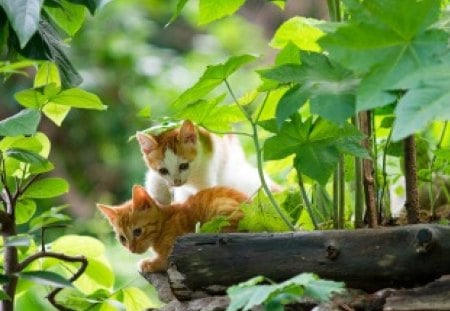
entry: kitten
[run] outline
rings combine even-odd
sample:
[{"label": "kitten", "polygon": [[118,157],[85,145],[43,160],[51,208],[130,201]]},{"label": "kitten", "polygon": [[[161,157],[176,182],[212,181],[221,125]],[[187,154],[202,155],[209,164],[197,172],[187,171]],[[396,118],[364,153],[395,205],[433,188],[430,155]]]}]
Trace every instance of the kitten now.
[{"label": "kitten", "polygon": [[221,230],[228,232],[237,230],[238,221],[242,218],[243,214],[239,207],[241,203],[247,200],[246,195],[234,189],[223,187],[217,187],[205,189],[192,196],[185,202],[181,204],[163,205],[156,202],[149,196],[144,187],[135,184],[132,193],[132,200],[117,206],[112,206],[97,204],[98,209],[107,217],[115,232],[120,243],[133,253],[144,254],[151,246],[156,254],[156,258],[143,260],[138,264],[141,272],[147,272],[166,271],[168,256],[177,237],[187,233],[195,231],[195,227],[198,222],[203,223],[217,216],[222,215],[228,216],[230,225]]},{"label": "kitten", "polygon": [[[261,186],[260,180],[257,169],[253,167],[246,161],[244,153],[238,139],[235,135],[226,135],[220,137],[194,125],[191,121],[185,120],[180,128],[167,131],[155,137],[139,131],[136,136],[144,159],[149,169],[146,176],[146,188],[150,195],[161,203],[168,204],[172,201],[171,190],[173,190],[173,201],[182,202],[200,190],[215,186],[225,186],[238,189],[248,196],[254,195]],[[266,177],[269,187],[274,191],[280,191],[279,186]]]}]

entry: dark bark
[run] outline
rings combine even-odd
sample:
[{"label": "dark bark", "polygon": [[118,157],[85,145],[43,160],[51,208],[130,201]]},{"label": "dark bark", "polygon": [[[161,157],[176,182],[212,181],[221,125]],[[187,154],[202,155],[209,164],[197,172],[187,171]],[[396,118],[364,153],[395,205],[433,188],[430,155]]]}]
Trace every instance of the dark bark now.
[{"label": "dark bark", "polygon": [[407,287],[426,283],[442,275],[450,273],[450,230],[449,226],[431,225],[414,225],[394,228],[382,228],[378,230],[364,229],[355,231],[337,230],[308,232],[244,234],[197,235],[191,234],[178,239],[171,254],[168,273],[172,290],[178,299],[189,299],[201,292],[212,293],[222,292],[226,287],[246,280],[257,275],[263,275],[275,281],[282,281],[303,272],[314,272],[323,278],[346,282],[346,286],[371,291],[389,287]]},{"label": "dark bark", "polygon": [[415,139],[413,135],[408,137],[404,141],[404,152],[405,178],[406,198],[405,207],[407,214],[407,219],[409,224],[413,224],[418,223],[419,219],[419,195],[417,181],[416,149]]},{"label": "dark bark", "polygon": [[[363,181],[364,189],[368,218],[369,227],[374,228],[378,226],[378,216],[376,200],[376,195],[373,159],[363,159]],[[367,136],[363,141],[363,145],[371,154],[372,148],[372,144],[371,140],[372,132],[371,120],[371,116],[370,112],[366,111],[359,114],[360,127],[361,131]]]}]

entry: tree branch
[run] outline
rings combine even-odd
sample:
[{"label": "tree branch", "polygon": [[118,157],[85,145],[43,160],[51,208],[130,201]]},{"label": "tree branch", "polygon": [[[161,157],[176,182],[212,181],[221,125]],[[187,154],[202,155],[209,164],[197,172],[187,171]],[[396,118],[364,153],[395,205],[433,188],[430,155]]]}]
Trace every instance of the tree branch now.
[{"label": "tree branch", "polygon": [[[30,264],[34,261],[38,259],[47,257],[54,258],[67,262],[77,262],[81,263],[81,265],[77,272],[75,272],[69,280],[71,282],[75,281],[83,274],[87,267],[88,263],[86,257],[82,256],[69,256],[61,253],[49,252],[42,252],[42,251],[28,257],[17,266],[17,271],[19,272],[26,268]],[[57,309],[61,311],[71,311],[73,310],[57,303],[56,300],[56,295],[64,288],[56,287],[51,291],[47,297],[50,303]]]}]

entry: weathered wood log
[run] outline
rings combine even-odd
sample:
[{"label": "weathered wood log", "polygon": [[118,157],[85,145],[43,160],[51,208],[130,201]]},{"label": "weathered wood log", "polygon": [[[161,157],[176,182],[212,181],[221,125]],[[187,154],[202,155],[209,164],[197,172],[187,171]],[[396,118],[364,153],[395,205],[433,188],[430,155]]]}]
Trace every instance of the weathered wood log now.
[{"label": "weathered wood log", "polygon": [[450,274],[450,227],[437,225],[411,225],[407,226],[375,229],[341,230],[283,233],[274,234],[270,233],[249,234],[243,233],[219,234],[191,234],[178,238],[169,260],[169,281],[173,292],[179,300],[190,299],[202,293],[221,292],[227,287],[258,275],[263,275],[275,281],[282,281],[303,272],[314,272],[323,278],[346,282],[346,286],[369,291],[373,291],[387,287],[408,287],[429,282],[445,274]]}]

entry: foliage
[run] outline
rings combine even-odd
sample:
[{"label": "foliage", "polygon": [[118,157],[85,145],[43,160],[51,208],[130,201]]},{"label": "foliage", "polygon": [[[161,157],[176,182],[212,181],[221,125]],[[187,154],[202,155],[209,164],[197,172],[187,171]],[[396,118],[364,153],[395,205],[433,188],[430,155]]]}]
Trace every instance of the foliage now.
[{"label": "foliage", "polygon": [[[28,74],[30,66],[35,70],[33,88],[20,90],[14,95],[17,102],[25,108],[0,121],[0,181],[2,206],[0,210],[1,233],[3,237],[2,250],[3,256],[0,274],[3,286],[0,295],[3,310],[13,310],[15,304],[18,309],[35,309],[39,305],[46,309],[50,306],[42,301],[33,301],[34,293],[45,289],[49,302],[60,310],[63,305],[78,311],[94,307],[107,310],[111,305],[127,310],[138,310],[155,306],[140,289],[132,287],[114,289],[114,274],[104,254],[105,248],[96,238],[64,235],[51,243],[45,244],[47,230],[53,227],[64,227],[71,218],[62,212],[66,205],[47,208],[43,201],[58,197],[69,192],[69,183],[60,177],[44,177],[56,167],[49,159],[51,142],[47,135],[37,130],[45,116],[60,127],[72,108],[99,110],[106,109],[97,95],[76,87],[82,80],[61,48],[63,40],[76,34],[84,22],[86,7],[93,14],[99,5],[96,0],[76,1],[43,1],[39,0],[11,1],[0,1],[0,55],[8,54],[8,60],[0,62],[0,72],[7,79],[16,74]],[[41,246],[37,247],[35,242],[41,234]]]},{"label": "foliage", "polygon": [[343,283],[319,279],[316,275],[308,273],[303,273],[278,284],[261,285],[262,282],[270,281],[261,276],[258,276],[234,286],[228,288],[227,293],[231,301],[226,311],[249,310],[254,306],[263,305],[266,311],[273,311],[284,310],[284,305],[297,302],[304,298],[311,298],[318,301],[328,301],[333,293],[344,292]]}]

